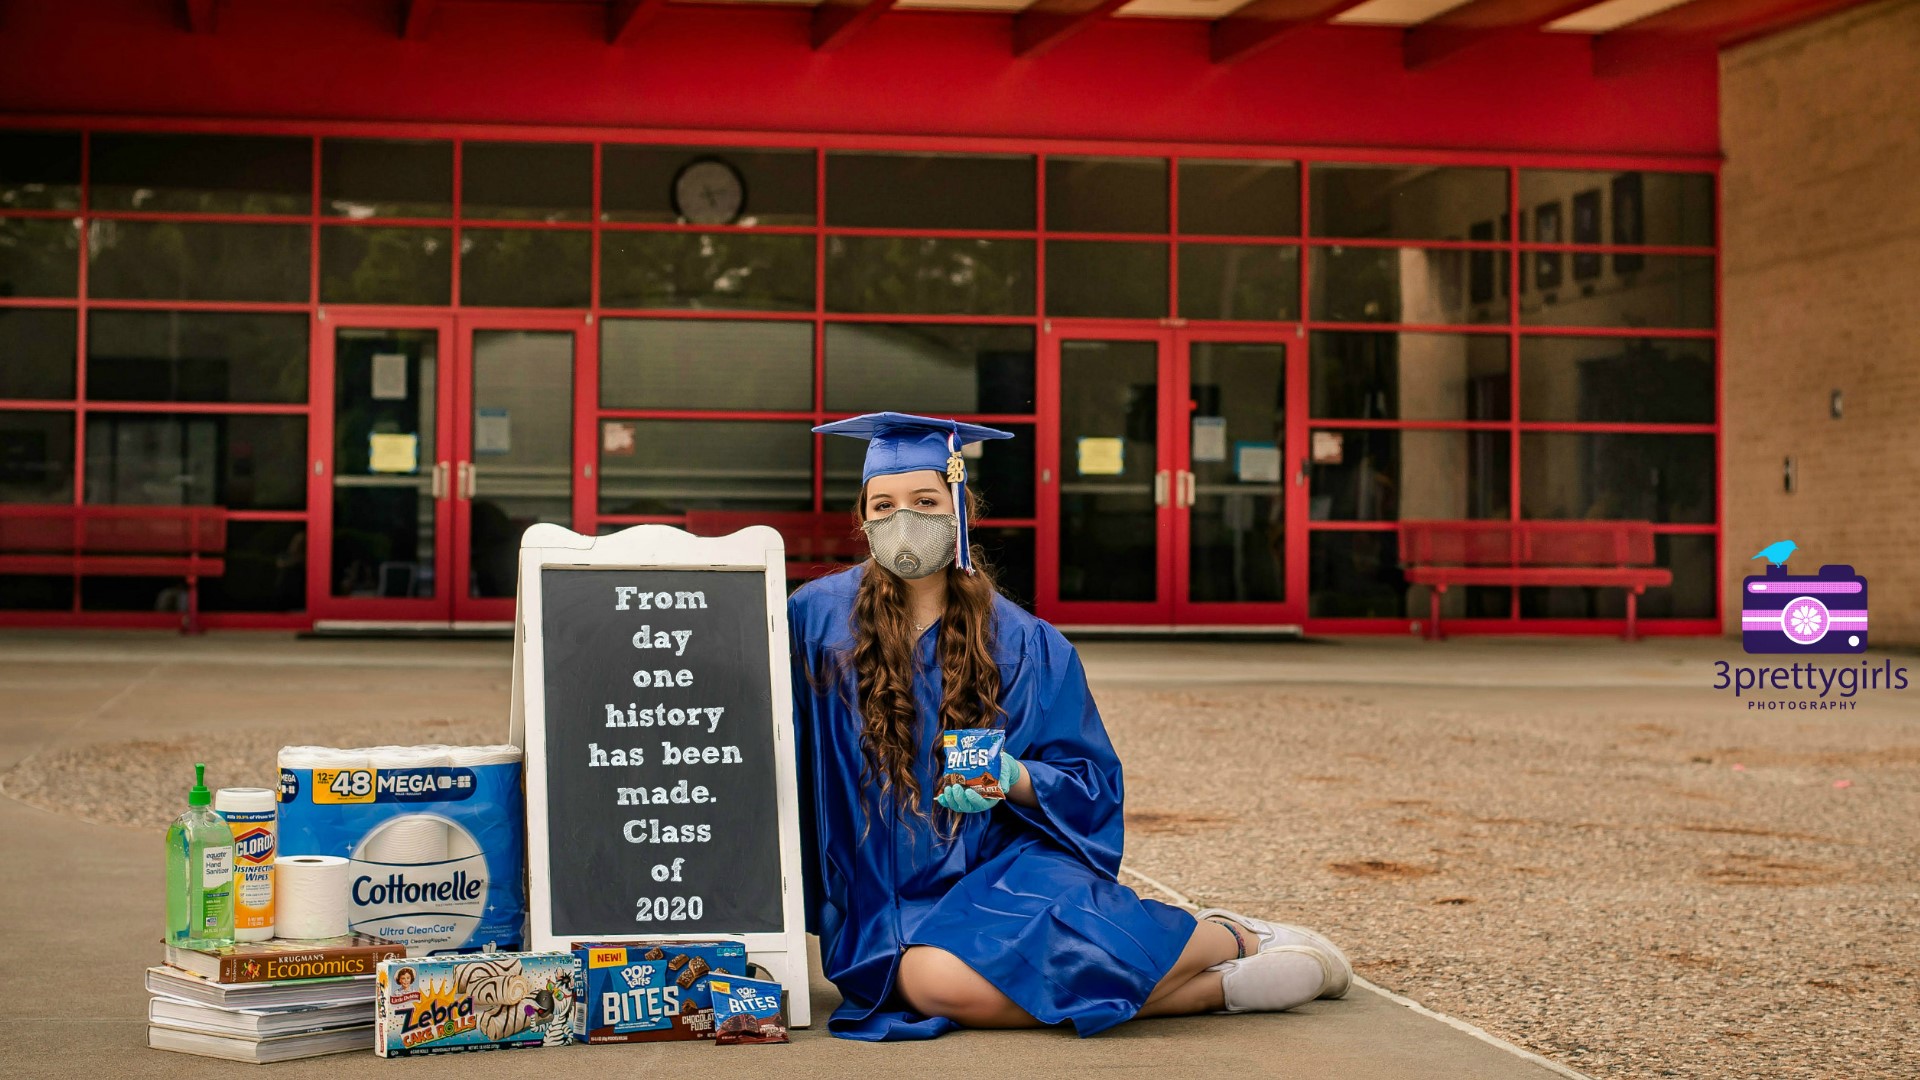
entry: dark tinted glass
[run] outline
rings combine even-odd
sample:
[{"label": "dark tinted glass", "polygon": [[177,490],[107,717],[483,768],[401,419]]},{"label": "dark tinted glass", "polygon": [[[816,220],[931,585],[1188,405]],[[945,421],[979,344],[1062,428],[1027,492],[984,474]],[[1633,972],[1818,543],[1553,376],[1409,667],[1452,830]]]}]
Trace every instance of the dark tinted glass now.
[{"label": "dark tinted glass", "polygon": [[[1631,273],[1617,274],[1605,255],[1555,252],[1536,255],[1536,270],[1552,272],[1535,274],[1541,290],[1522,296],[1522,324],[1552,326],[1587,326],[1609,328],[1706,329],[1714,326],[1714,260],[1710,257],[1646,255]],[[1568,272],[1563,277],[1558,267],[1560,258],[1566,259]],[[1551,288],[1542,283],[1549,277],[1556,282]]]},{"label": "dark tinted glass", "polygon": [[77,341],[77,315],[71,310],[19,308],[0,308],[0,399],[66,400],[74,397]]},{"label": "dark tinted glass", "polygon": [[1507,170],[1499,168],[1475,168],[1317,163],[1310,167],[1311,228],[1315,236],[1345,238],[1465,239],[1474,222],[1495,220],[1506,213],[1508,203]]},{"label": "dark tinted glass", "polygon": [[[1655,564],[1673,571],[1672,586],[1647,590],[1638,600],[1637,613],[1640,618],[1713,618],[1715,614],[1716,567],[1714,538],[1706,534],[1655,535]],[[1520,592],[1521,614],[1526,617],[1547,618],[1625,618],[1625,590],[1618,588],[1521,588]]]},{"label": "dark tinted glass", "polygon": [[606,319],[601,323],[600,401],[603,408],[811,410],[813,399],[813,323],[772,321]]},{"label": "dark tinted glass", "polygon": [[1025,326],[947,326],[932,324],[829,323],[825,329],[825,406],[830,410],[854,413],[889,410],[931,415],[1032,413],[1035,408],[1035,350],[1033,329]]},{"label": "dark tinted glass", "polygon": [[592,147],[586,144],[467,142],[462,146],[462,213],[463,218],[529,220],[551,222],[590,221],[592,193]]},{"label": "dark tinted glass", "polygon": [[1599,211],[1593,223],[1582,222],[1582,235],[1549,229],[1541,235],[1537,217],[1530,213],[1524,218],[1523,239],[1545,242],[1600,243],[1622,245],[1712,246],[1715,241],[1714,177],[1706,173],[1610,172],[1524,169],[1520,172],[1520,206],[1530,208],[1545,204],[1571,206],[1574,200],[1584,195]]},{"label": "dark tinted glass", "polygon": [[1313,520],[1361,520],[1372,521],[1505,518],[1509,513],[1511,443],[1508,431],[1454,431],[1315,428],[1310,434],[1310,515]]},{"label": "dark tinted glass", "polygon": [[0,503],[71,503],[74,457],[73,415],[66,412],[0,411]]},{"label": "dark tinted glass", "polygon": [[677,514],[691,509],[797,511],[812,510],[813,437],[807,422],[607,420],[601,423],[600,512],[604,514]]},{"label": "dark tinted glass", "polygon": [[0,575],[0,610],[68,611],[72,609],[76,579],[71,576],[39,575]]},{"label": "dark tinted glass", "polygon": [[1438,325],[1507,322],[1505,305],[1468,305],[1466,286],[1467,251],[1454,249],[1332,247],[1314,248],[1311,258],[1311,316],[1318,320],[1341,322],[1372,322]]},{"label": "dark tinted glass", "polygon": [[464,306],[541,307],[588,307],[591,293],[591,235],[583,231],[471,228],[462,232],[461,295]]},{"label": "dark tinted glass", "polygon": [[451,230],[424,228],[330,226],[321,229],[321,302],[417,305],[447,305],[451,299]]},{"label": "dark tinted glass", "polygon": [[1653,522],[1704,523],[1713,521],[1716,496],[1713,435],[1529,432],[1521,435],[1521,515],[1530,519],[1648,520]]},{"label": "dark tinted glass", "polygon": [[0,208],[51,209],[74,209],[80,205],[81,138],[77,133],[0,132]]},{"label": "dark tinted glass", "polygon": [[1179,232],[1190,235],[1293,236],[1299,233],[1299,209],[1298,167],[1295,163],[1189,159],[1179,162]]},{"label": "dark tinted glass", "polygon": [[312,139],[296,137],[122,133],[98,133],[92,136],[90,207],[99,210],[307,215],[312,212]]},{"label": "dark tinted glass", "polygon": [[300,521],[233,521],[228,523],[224,575],[202,581],[200,603],[208,611],[300,611],[306,607],[306,581],[307,523]]},{"label": "dark tinted glass", "polygon": [[[811,150],[758,150],[727,147],[672,147],[605,145],[602,151],[602,219],[613,222],[687,222],[690,214],[696,223],[786,226],[815,223],[815,153]],[[720,188],[712,200],[682,207],[678,192],[687,190],[680,182],[687,168],[708,160],[720,163],[724,169],[705,168],[702,173]],[[738,186],[738,217],[730,222],[710,220],[730,205]]]},{"label": "dark tinted glass", "polygon": [[814,308],[814,239],[810,236],[730,233],[607,232],[602,233],[601,304],[612,308],[703,308],[785,311]]},{"label": "dark tinted glass", "polygon": [[0,297],[69,297],[77,295],[79,242],[77,226],[71,221],[55,219],[0,219]]},{"label": "dark tinted glass", "polygon": [[1046,160],[1046,226],[1049,231],[1147,233],[1168,232],[1169,188],[1167,162],[1163,159],[1052,156]]},{"label": "dark tinted glass", "polygon": [[306,418],[302,416],[205,415],[95,412],[87,416],[86,501],[93,504],[220,505],[235,509],[298,510],[306,504]]},{"label": "dark tinted glass", "polygon": [[91,266],[88,290],[92,296],[130,299],[306,302],[309,298],[310,263],[309,226],[293,224],[242,224],[95,220],[90,225]]},{"label": "dark tinted glass", "polygon": [[829,153],[827,157],[827,223],[835,226],[891,228],[978,229],[1032,229],[1035,225],[1035,169],[1032,157],[899,153]]},{"label": "dark tinted glass", "polygon": [[1714,345],[1709,339],[1665,339],[1555,336],[1521,338],[1521,402],[1522,420],[1671,423],[1713,423],[1715,410]]},{"label": "dark tinted glass", "polygon": [[1049,240],[1046,251],[1046,313],[1059,317],[1164,318],[1168,313],[1168,246],[1163,243],[1137,243]]},{"label": "dark tinted glass", "polygon": [[354,218],[381,217],[444,218],[453,216],[453,148],[451,142],[360,139],[325,139],[322,144],[321,184],[323,213]]},{"label": "dark tinted glass", "polygon": [[1367,617],[1398,618],[1406,615],[1408,588],[1398,560],[1396,532],[1390,531],[1339,532],[1315,531],[1309,533],[1309,615],[1316,618]]},{"label": "dark tinted glass", "polygon": [[1035,594],[1035,540],[1033,530],[1028,528],[974,527],[969,531],[976,547],[980,548],[984,563],[991,567],[997,588],[1022,608],[1032,611]]},{"label": "dark tinted glass", "polygon": [[[985,502],[986,518],[1031,518],[1034,513],[1035,451],[1034,428],[1028,424],[998,424],[999,429],[1014,432],[1013,440],[993,440],[969,446],[966,460],[969,482]],[[829,510],[853,506],[859,492],[867,445],[865,441],[831,436],[823,441],[825,498]]]},{"label": "dark tinted glass", "polygon": [[1418,333],[1316,332],[1310,337],[1310,380],[1311,414],[1314,418],[1438,420],[1506,420],[1510,411],[1509,345],[1506,335],[1463,335]]},{"label": "dark tinted glass", "polygon": [[1032,315],[1034,308],[1034,249],[1032,241],[909,237],[837,236],[828,239],[826,299],[827,310],[845,312],[993,315]]},{"label": "dark tinted glass", "polygon": [[1223,244],[1181,244],[1179,257],[1180,291],[1180,316],[1192,320],[1292,320],[1298,318],[1299,296],[1299,249],[1288,246]]},{"label": "dark tinted glass", "polygon": [[301,403],[308,401],[308,320],[305,314],[204,312],[95,311],[88,317],[88,397],[100,401],[155,401]]}]

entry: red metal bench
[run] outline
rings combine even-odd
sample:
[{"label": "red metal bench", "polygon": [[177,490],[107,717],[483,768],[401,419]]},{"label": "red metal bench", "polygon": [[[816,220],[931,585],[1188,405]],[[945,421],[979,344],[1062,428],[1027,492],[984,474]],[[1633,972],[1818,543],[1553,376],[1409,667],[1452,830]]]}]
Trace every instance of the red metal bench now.
[{"label": "red metal bench", "polygon": [[701,536],[723,536],[752,525],[768,525],[780,532],[786,544],[788,578],[802,580],[823,576],[867,557],[869,547],[848,512],[769,512],[690,510],[686,516],[686,530]]},{"label": "red metal bench", "polygon": [[1626,590],[1626,640],[1637,640],[1637,599],[1647,588],[1671,586],[1672,571],[1650,565],[1656,560],[1652,525],[1643,521],[1404,521],[1399,524],[1399,557],[1409,583],[1431,586],[1431,614],[1425,636],[1436,641],[1441,638],[1441,599],[1449,586],[1545,586],[1620,587]]},{"label": "red metal bench", "polygon": [[200,579],[223,576],[228,516],[223,508],[200,506],[87,506],[16,504],[0,506],[0,574],[18,575],[184,577],[188,601],[182,622],[182,633],[198,633],[198,585]]}]

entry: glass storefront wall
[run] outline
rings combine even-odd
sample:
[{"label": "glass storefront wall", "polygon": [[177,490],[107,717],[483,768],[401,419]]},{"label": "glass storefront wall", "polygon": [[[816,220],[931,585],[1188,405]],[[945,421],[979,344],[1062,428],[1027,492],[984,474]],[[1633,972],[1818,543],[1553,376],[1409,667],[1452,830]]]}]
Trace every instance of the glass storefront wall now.
[{"label": "glass storefront wall", "polygon": [[[1175,320],[1305,335],[1308,617],[1323,620],[1420,617],[1428,599],[1400,576],[1393,528],[1400,519],[1651,519],[1676,586],[1644,598],[1647,617],[1713,618],[1717,576],[1715,180],[1711,172],[1537,168],[1518,162],[1398,164],[1211,154],[1055,154],[1036,144],[996,153],[913,152],[876,148],[266,134],[0,131],[0,502],[218,504],[233,510],[229,574],[206,590],[208,611],[299,612],[306,606],[307,428],[316,403],[309,340],[322,306],[588,313],[598,339],[589,520],[570,522],[584,531],[680,520],[691,510],[842,512],[857,486],[858,447],[811,436],[812,423],[881,407],[985,420],[1021,434],[969,460],[991,514],[980,532],[1015,596],[1033,602],[1042,498],[1035,444],[1061,424],[1039,412],[1041,340],[1051,319]],[[1456,617],[1575,619],[1616,616],[1619,598],[1606,590],[1466,589],[1448,596]],[[151,611],[169,582],[8,581],[6,607]],[[570,431],[524,432],[531,441],[566,447]],[[488,345],[505,358],[531,348],[504,338]],[[574,422],[557,401],[551,424]]]}]

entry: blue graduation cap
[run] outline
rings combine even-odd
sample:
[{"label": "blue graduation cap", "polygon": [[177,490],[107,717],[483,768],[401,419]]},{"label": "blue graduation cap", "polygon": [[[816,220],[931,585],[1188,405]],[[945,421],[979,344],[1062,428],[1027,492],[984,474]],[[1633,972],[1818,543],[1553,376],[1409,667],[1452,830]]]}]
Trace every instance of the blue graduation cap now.
[{"label": "blue graduation cap", "polygon": [[869,444],[862,472],[862,484],[875,477],[924,470],[943,473],[949,485],[958,518],[956,565],[970,573],[974,572],[969,555],[969,524],[966,512],[966,470],[961,450],[966,444],[1014,437],[1010,432],[959,421],[880,411],[812,428],[816,432],[867,440]]}]

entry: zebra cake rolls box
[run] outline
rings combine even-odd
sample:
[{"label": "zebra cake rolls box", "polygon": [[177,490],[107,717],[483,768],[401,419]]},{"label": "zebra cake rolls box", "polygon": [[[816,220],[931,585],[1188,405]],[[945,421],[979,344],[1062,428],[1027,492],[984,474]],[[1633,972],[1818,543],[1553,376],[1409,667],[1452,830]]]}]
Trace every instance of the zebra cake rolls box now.
[{"label": "zebra cake rolls box", "polygon": [[572,942],[580,992],[574,1015],[575,1040],[594,1044],[705,1039],[714,1037],[713,1008],[708,979],[714,975],[746,975],[749,969],[745,945],[737,941]]},{"label": "zebra cake rolls box", "polygon": [[571,1039],[575,994],[574,957],[564,951],[452,955],[386,960],[378,965],[375,1022],[375,1051],[383,1057],[566,1045]]}]

